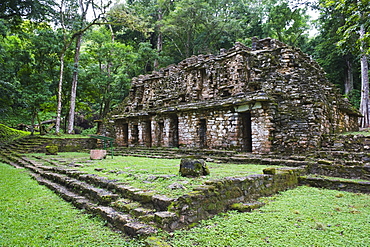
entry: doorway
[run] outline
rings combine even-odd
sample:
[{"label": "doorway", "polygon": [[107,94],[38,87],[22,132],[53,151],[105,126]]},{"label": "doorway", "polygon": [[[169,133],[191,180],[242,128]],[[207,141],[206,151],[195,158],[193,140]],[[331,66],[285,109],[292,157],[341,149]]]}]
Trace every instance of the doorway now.
[{"label": "doorway", "polygon": [[128,144],[128,123],[124,123],[122,127],[123,137],[123,146],[126,146],[127,148]]},{"label": "doorway", "polygon": [[206,119],[200,119],[199,124],[199,132],[200,144],[200,148],[206,148],[207,146],[207,123]]},{"label": "doorway", "polygon": [[241,127],[242,143],[242,151],[248,152],[252,152],[252,128],[251,113],[249,112],[243,112],[239,114],[241,120],[241,124],[240,129]]},{"label": "doorway", "polygon": [[159,122],[158,123],[158,127],[157,142],[157,146],[160,147],[163,145],[163,139],[164,127],[164,123],[165,122],[161,121]]},{"label": "doorway", "polygon": [[136,124],[132,125],[132,138],[131,142],[133,145],[137,145],[139,140],[139,131],[138,126],[139,125]]},{"label": "doorway", "polygon": [[179,138],[178,121],[178,117],[177,115],[173,115],[171,116],[170,117],[169,135],[169,147],[179,147]]},{"label": "doorway", "polygon": [[151,121],[149,120],[144,122],[144,130],[143,134],[144,134],[143,138],[144,142],[147,147],[151,147],[152,145],[152,132]]}]

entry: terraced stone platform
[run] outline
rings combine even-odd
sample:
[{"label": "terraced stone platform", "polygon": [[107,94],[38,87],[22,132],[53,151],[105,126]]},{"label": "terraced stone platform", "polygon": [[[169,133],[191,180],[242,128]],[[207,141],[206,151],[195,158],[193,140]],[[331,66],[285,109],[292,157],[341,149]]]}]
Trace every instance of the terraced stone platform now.
[{"label": "terraced stone platform", "polygon": [[[276,165],[287,167],[280,170],[270,170],[263,174],[238,178],[230,178],[205,184],[196,189],[189,195],[177,198],[170,198],[166,196],[157,194],[153,191],[145,191],[106,177],[86,173],[74,168],[80,164],[53,157],[27,156],[21,153],[38,152],[44,152],[43,148],[45,144],[36,138],[32,138],[33,143],[28,139],[26,144],[16,144],[3,146],[0,152],[0,161],[18,168],[25,168],[30,171],[30,175],[40,183],[46,186],[77,207],[105,219],[113,228],[118,229],[130,236],[147,236],[155,233],[160,229],[171,231],[184,227],[199,220],[229,209],[233,209],[231,205],[237,203],[248,205],[253,203],[259,196],[264,196],[302,184],[354,192],[370,193],[370,137],[354,138],[358,141],[353,142],[353,137],[348,137],[342,142],[346,144],[345,150],[340,144],[330,145],[319,151],[305,155],[254,155],[222,150],[190,150],[155,148],[119,148],[114,155],[123,155],[156,158],[179,158],[188,157],[201,158],[213,162],[228,163]],[[363,179],[363,181],[344,181],[337,178]],[[319,176],[330,176],[325,178]]]}]

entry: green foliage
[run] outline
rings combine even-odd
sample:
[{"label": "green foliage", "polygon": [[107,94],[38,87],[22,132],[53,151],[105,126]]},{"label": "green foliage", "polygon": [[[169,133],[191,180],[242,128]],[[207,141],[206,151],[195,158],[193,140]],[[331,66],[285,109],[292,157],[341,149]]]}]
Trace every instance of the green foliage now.
[{"label": "green foliage", "polygon": [[112,231],[106,227],[106,222],[96,217],[93,218],[76,209],[70,204],[66,202],[44,186],[39,186],[36,181],[31,179],[23,169],[16,169],[2,163],[0,163],[0,219],[0,246],[89,246],[143,246],[142,242],[126,239],[120,234]]},{"label": "green foliage", "polygon": [[[369,54],[370,52],[369,48],[370,42],[369,32],[370,22],[367,17],[370,13],[370,6],[368,0],[360,0],[356,1],[348,0],[344,0],[336,2],[332,1],[325,1],[326,6],[335,8],[339,12],[346,18],[344,23],[345,24],[338,28],[337,32],[341,35],[341,39],[338,43],[338,45],[344,52],[349,50],[356,54],[364,53]],[[361,26],[363,26],[366,31],[366,35],[361,39],[359,32]],[[366,43],[366,50],[362,51],[360,47],[363,46],[362,42]]]},{"label": "green foliage", "polygon": [[6,19],[11,20],[14,24],[18,24],[22,18],[26,18],[36,20],[43,20],[48,18],[54,12],[52,7],[56,4],[51,0],[3,0],[0,6],[0,19]]},{"label": "green foliage", "polygon": [[[79,98],[79,102],[89,102],[88,106],[96,111],[100,119],[105,117],[108,112],[125,97],[128,95],[130,77],[135,75],[136,66],[134,62],[138,56],[133,51],[133,47],[116,41],[112,38],[112,34],[105,26],[98,29],[94,29],[87,33],[86,37],[89,40],[83,48],[81,56],[80,82],[79,87],[81,91]],[[77,109],[82,112],[81,108]],[[87,112],[92,110],[88,110],[84,112]]]},{"label": "green foliage", "polygon": [[2,124],[0,124],[0,143],[7,143],[17,139],[20,138],[30,135],[30,133],[28,132],[23,131],[10,128]]},{"label": "green foliage", "polygon": [[360,100],[359,100],[361,96],[361,94],[360,90],[356,89],[354,89],[349,93],[348,97],[351,104],[357,109],[361,108],[360,107]]},{"label": "green foliage", "polygon": [[[108,13],[104,12],[109,4],[102,6],[94,1],[97,13],[102,13],[94,22],[83,22],[78,10],[79,6],[76,0],[63,1],[63,24],[60,13],[54,13],[52,8],[59,9],[62,3],[48,0],[24,1],[4,1],[0,8],[0,14],[6,18],[0,21],[0,92],[0,113],[5,123],[17,123],[22,122],[29,124],[39,117],[40,121],[55,118],[57,85],[59,78],[59,56],[65,51],[65,65],[64,82],[62,86],[62,116],[67,117],[73,70],[73,38],[81,32],[84,33],[80,62],[76,106],[77,115],[83,115],[89,121],[98,118],[103,118],[128,95],[131,78],[195,55],[206,53],[218,53],[221,48],[230,48],[237,41],[249,44],[252,36],[263,38],[269,36],[310,51],[328,73],[329,80],[342,87],[345,70],[345,56],[349,56],[351,49],[338,49],[337,44],[350,44],[351,48],[356,48],[356,21],[361,21],[367,28],[369,24],[368,18],[359,19],[357,12],[367,13],[368,7],[365,0],[356,5],[346,0],[340,2],[321,0],[319,4],[322,15],[319,25],[321,35],[307,45],[308,18],[305,13],[307,8],[300,2],[294,4],[286,0],[261,0],[242,1],[222,0],[206,1],[196,0],[162,1],[148,0],[130,0],[125,3],[114,6]],[[41,22],[35,23],[29,20],[40,20],[41,17],[52,17],[55,24],[51,26]],[[23,20],[18,18],[17,27],[8,22],[12,16],[23,16]],[[354,64],[355,89],[359,89],[359,82],[356,77],[358,64]],[[90,27],[99,22],[105,22],[98,28]],[[350,96],[351,101],[358,102],[357,97]],[[365,42],[369,42],[369,35],[365,35]],[[349,61],[354,62],[355,57],[350,57]],[[83,1],[85,4],[92,1]]]},{"label": "green foliage", "polygon": [[341,192],[342,196],[338,196],[338,191],[312,188],[302,186],[292,190],[287,191],[275,196],[262,199],[267,205],[248,213],[229,212],[204,221],[197,227],[187,230],[176,231],[166,238],[172,246],[265,246],[368,246],[370,242],[368,235],[368,225],[370,209],[369,205],[370,195]]},{"label": "green foliage", "polygon": [[95,127],[88,129],[83,130],[81,134],[81,135],[85,136],[97,134],[97,128],[95,125]]},{"label": "green foliage", "polygon": [[290,7],[288,2],[283,1],[271,7],[268,17],[267,22],[263,25],[265,33],[270,37],[277,39],[287,44],[294,46],[300,46],[304,45],[307,41],[308,37],[309,21],[309,16],[305,14],[307,10],[306,8]]},{"label": "green foliage", "polygon": [[7,30],[7,37],[0,39],[0,48],[2,51],[0,54],[0,92],[2,96],[0,100],[0,111],[3,117],[3,122],[10,123],[14,115],[23,118],[23,123],[29,124],[36,119],[39,113],[43,111],[42,105],[48,102],[51,98],[55,79],[57,75],[55,68],[57,65],[57,54],[59,47],[59,36],[53,31],[49,25],[41,23],[37,24],[28,21],[24,21],[21,26],[23,32],[15,33],[11,33],[10,29]]},{"label": "green foliage", "polygon": [[[310,52],[327,73],[328,79],[342,89],[342,93],[347,93],[352,104],[357,107],[360,101],[360,96],[355,92],[347,92],[353,88],[357,90],[361,88],[361,84],[359,71],[359,66],[360,64],[356,56],[356,52],[351,45],[352,41],[348,43],[348,47],[344,50],[345,46],[338,46],[343,38],[343,34],[339,30],[346,25],[347,15],[335,7],[341,2],[322,0],[318,2],[317,8],[320,12],[320,17],[317,24],[318,24],[320,34],[311,41],[313,52]],[[353,78],[353,82],[351,84],[351,78]],[[347,82],[347,88],[345,85]]]}]

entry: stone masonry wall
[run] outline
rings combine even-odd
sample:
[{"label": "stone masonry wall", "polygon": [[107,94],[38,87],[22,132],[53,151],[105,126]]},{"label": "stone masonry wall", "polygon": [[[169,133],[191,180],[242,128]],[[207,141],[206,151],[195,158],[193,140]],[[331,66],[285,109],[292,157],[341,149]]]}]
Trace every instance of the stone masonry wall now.
[{"label": "stone masonry wall", "polygon": [[[180,113],[176,115],[177,121],[177,126],[172,126],[174,116],[155,116],[150,118],[133,121],[128,124],[116,124],[116,142],[123,146],[154,146],[158,147],[162,146],[166,147],[170,146],[174,147],[201,148],[226,149],[239,149],[244,145],[243,126],[243,120],[240,112],[235,112],[233,108],[219,110],[215,109],[206,111],[188,112]],[[252,150],[259,153],[268,152],[271,147],[271,142],[269,138],[272,127],[272,117],[268,108],[264,109],[262,107],[250,110],[251,118],[251,140]],[[176,145],[171,134],[173,131],[177,132],[177,143]],[[150,121],[151,131],[144,131]],[[201,127],[202,120],[204,124],[203,128],[204,136],[202,139]],[[147,139],[151,140],[150,145]],[[150,137],[145,136],[150,134]]]},{"label": "stone masonry wall", "polygon": [[256,200],[261,197],[271,195],[284,190],[293,188],[298,185],[298,180],[302,170],[298,168],[272,168],[265,172],[266,174],[251,175],[246,177],[231,177],[223,179],[209,181],[195,189],[191,192],[178,198],[170,207],[170,211],[176,212],[177,217],[173,221],[168,223],[166,230],[173,230],[188,226],[201,220],[206,219],[212,216],[225,211],[231,207],[234,203],[249,202]]},{"label": "stone masonry wall", "polygon": [[117,143],[125,145],[135,145],[204,148],[231,148],[258,153],[281,152],[298,153],[318,148],[323,140],[323,136],[338,132],[358,130],[358,112],[343,97],[335,87],[326,79],[324,71],[310,57],[299,50],[272,39],[254,40],[252,49],[239,43],[227,51],[221,50],[219,55],[202,55],[190,57],[176,65],[172,65],[151,74],[134,78],[128,101],[111,117],[115,122]]}]

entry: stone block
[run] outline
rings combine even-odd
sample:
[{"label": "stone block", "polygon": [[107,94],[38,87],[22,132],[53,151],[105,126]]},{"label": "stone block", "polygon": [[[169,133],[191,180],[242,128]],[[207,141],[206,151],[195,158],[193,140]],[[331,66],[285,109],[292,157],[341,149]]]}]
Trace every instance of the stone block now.
[{"label": "stone block", "polygon": [[54,145],[49,145],[51,146],[47,146],[45,147],[46,153],[46,155],[57,155],[58,153],[58,146]]},{"label": "stone block", "polygon": [[210,172],[207,166],[205,161],[201,159],[197,160],[189,159],[182,159],[180,165],[180,171],[181,176],[188,177],[196,177],[208,175],[210,174]]},{"label": "stone block", "polygon": [[98,160],[106,158],[107,152],[106,150],[90,150],[90,159],[94,160]]}]

